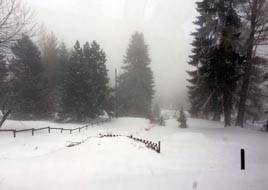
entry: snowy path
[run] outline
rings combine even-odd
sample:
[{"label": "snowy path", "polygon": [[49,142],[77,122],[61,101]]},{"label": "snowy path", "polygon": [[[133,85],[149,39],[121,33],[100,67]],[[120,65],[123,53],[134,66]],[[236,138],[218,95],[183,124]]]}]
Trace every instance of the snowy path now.
[{"label": "snowy path", "polygon": [[[227,190],[231,189],[238,190],[268,190],[268,152],[266,147],[268,143],[268,134],[256,131],[237,128],[225,128],[219,123],[201,120],[189,119],[189,129],[178,129],[176,120],[169,120],[166,127],[156,126],[149,131],[144,130],[150,126],[147,120],[135,118],[122,118],[100,126],[96,126],[80,133],[77,132],[73,134],[55,132],[51,134],[41,133],[32,137],[30,133],[20,134],[17,138],[7,135],[0,134],[0,190],[26,189],[31,190],[42,189],[56,190],[60,189],[64,190],[75,189],[79,190],[98,189],[160,189],[174,189]],[[143,144],[124,137],[108,138],[92,138],[78,146],[67,148],[66,144],[71,141],[80,141],[90,136],[95,136],[101,133],[112,133],[126,135],[133,135],[154,141],[161,140],[161,155],[146,148]],[[67,125],[43,122],[23,122],[23,125],[16,124],[16,121],[8,121],[4,127],[9,128],[16,127],[20,128],[32,126],[43,127],[49,125],[53,127],[76,127],[81,125],[73,124]],[[246,151],[246,171],[240,171],[240,150],[243,146]]]}]

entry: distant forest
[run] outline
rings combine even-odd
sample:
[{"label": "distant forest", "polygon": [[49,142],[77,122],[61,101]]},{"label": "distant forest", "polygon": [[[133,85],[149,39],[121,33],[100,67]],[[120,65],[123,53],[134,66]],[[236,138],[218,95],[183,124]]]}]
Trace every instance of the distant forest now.
[{"label": "distant forest", "polygon": [[[0,102],[2,113],[6,115],[11,113],[11,118],[16,119],[52,119],[60,121],[85,121],[89,119],[93,119],[105,114],[112,116],[116,114],[122,116],[138,116],[147,118],[151,117],[151,108],[154,91],[153,89],[154,85],[153,74],[150,68],[150,59],[147,46],[142,33],[134,32],[130,39],[129,46],[124,57],[122,56],[123,63],[122,74],[118,77],[116,82],[118,85],[116,89],[110,85],[106,67],[107,61],[105,52],[96,41],[81,43],[77,40],[72,49],[67,48],[63,41],[60,44],[55,35],[42,27],[39,29],[33,21],[32,11],[17,0],[8,1],[1,1],[0,9],[4,14],[0,16],[0,94]],[[35,31],[39,31],[37,35],[33,35]],[[37,36],[37,40],[33,41],[33,37]]]}]

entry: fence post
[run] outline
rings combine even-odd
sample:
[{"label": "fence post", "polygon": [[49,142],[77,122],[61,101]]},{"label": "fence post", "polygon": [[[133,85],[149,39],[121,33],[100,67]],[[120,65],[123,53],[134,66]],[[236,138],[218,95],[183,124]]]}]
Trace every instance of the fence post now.
[{"label": "fence post", "polygon": [[34,136],[34,129],[32,127],[32,136]]},{"label": "fence post", "polygon": [[79,133],[81,129],[79,126]]},{"label": "fence post", "polygon": [[72,129],[70,129],[70,135],[72,133]]},{"label": "fence post", "polygon": [[245,170],[245,150],[243,149],[242,148],[240,152],[241,156],[241,170]]},{"label": "fence post", "polygon": [[13,135],[15,139],[16,136],[16,130],[13,130]]},{"label": "fence post", "polygon": [[61,128],[61,134],[63,132],[63,128]]},{"label": "fence post", "polygon": [[159,140],[158,142],[158,147],[157,152],[160,153],[160,145],[161,145]]},{"label": "fence post", "polygon": [[48,127],[48,133],[50,133],[50,127]]}]

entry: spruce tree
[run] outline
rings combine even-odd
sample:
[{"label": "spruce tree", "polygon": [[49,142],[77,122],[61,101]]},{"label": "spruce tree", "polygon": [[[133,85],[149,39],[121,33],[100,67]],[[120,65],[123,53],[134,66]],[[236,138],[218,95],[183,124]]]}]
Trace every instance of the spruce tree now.
[{"label": "spruce tree", "polygon": [[268,61],[264,58],[255,56],[252,60],[252,64],[250,80],[251,81],[248,87],[247,98],[248,100],[246,104],[245,111],[246,111],[245,115],[245,119],[249,119],[256,120],[264,118],[264,114],[266,107],[267,98],[266,96],[267,92],[265,92],[266,87],[262,85],[263,83],[263,77],[265,73],[267,66]]},{"label": "spruce tree", "polygon": [[66,46],[65,43],[62,42],[59,46],[57,53],[58,65],[57,63],[56,72],[56,91],[55,110],[57,113],[62,112],[62,105],[61,98],[64,94],[63,88],[64,86],[64,82],[67,76],[66,75],[69,64],[69,58],[70,56]]},{"label": "spruce tree", "polygon": [[0,98],[1,96],[0,101],[0,110],[5,109],[2,107],[4,107],[6,103],[7,97],[6,95],[8,94],[7,83],[7,66],[6,62],[5,57],[4,55],[0,54]]},{"label": "spruce tree", "polygon": [[88,89],[87,81],[85,81],[85,72],[87,72],[87,70],[83,68],[83,54],[81,46],[80,48],[80,43],[77,41],[75,44],[71,57],[70,56],[70,61],[64,82],[63,87],[62,106],[63,114],[66,116],[70,117],[75,120],[83,120],[81,119],[85,116],[82,115],[87,111],[85,110],[84,109],[85,105],[83,105],[87,102],[83,102],[88,99],[84,97],[86,96],[85,90]]},{"label": "spruce tree", "polygon": [[207,102],[208,97],[212,95],[211,99],[216,99],[217,95],[215,94],[211,94],[210,86],[205,80],[209,68],[207,64],[209,58],[208,56],[213,40],[209,34],[213,23],[210,19],[213,6],[210,7],[211,0],[205,0],[201,2],[197,2],[197,10],[200,14],[197,19],[194,23],[197,27],[197,31],[192,33],[194,40],[192,43],[193,48],[192,53],[189,58],[190,58],[189,64],[195,68],[188,72],[190,79],[187,80],[190,84],[188,87],[189,91],[188,91],[190,103],[191,103],[190,112],[193,117],[198,117],[209,118],[209,114],[217,115],[211,109],[212,105],[211,101]]},{"label": "spruce tree", "polygon": [[238,51],[239,47],[239,39],[241,27],[240,19],[236,12],[236,7],[239,1],[223,0],[216,1],[208,0],[204,0],[197,3],[200,14],[197,21],[195,22],[199,27],[194,35],[195,37],[193,53],[191,57],[190,64],[196,67],[196,71],[191,73],[190,73],[192,77],[189,82],[193,84],[190,86],[189,95],[193,110],[197,112],[203,111],[208,115],[212,115],[214,120],[219,120],[221,113],[224,113],[225,125],[231,125],[231,114],[234,104],[234,95],[237,88],[237,84],[240,74],[240,68],[244,59]]},{"label": "spruce tree", "polygon": [[160,108],[158,103],[156,103],[153,108],[153,115],[155,119],[159,119],[161,114],[160,112],[161,112]]},{"label": "spruce tree", "polygon": [[48,104],[46,101],[46,82],[44,78],[44,70],[43,66],[41,62],[41,57],[38,48],[32,41],[28,36],[24,35],[18,41],[11,49],[14,56],[11,62],[10,68],[13,76],[11,81],[12,85],[13,99],[13,113],[18,117],[27,118],[40,118],[46,116],[48,109]]},{"label": "spruce tree", "polygon": [[180,111],[180,115],[177,121],[180,123],[179,127],[182,128],[187,128],[187,119],[184,112],[183,107],[182,107]]},{"label": "spruce tree", "polygon": [[69,62],[66,75],[64,78],[63,86],[62,107],[62,113],[67,115],[78,121],[84,120],[88,118],[94,118],[104,113],[102,111],[106,111],[108,104],[109,106],[110,90],[108,84],[108,79],[106,65],[106,57],[104,52],[96,42],[94,42],[90,45],[87,41],[82,49],[78,40],[75,45],[71,56]]},{"label": "spruce tree", "polygon": [[131,37],[124,59],[124,66],[122,67],[123,73],[119,77],[119,86],[118,90],[119,98],[119,110],[120,114],[125,116],[129,116],[150,117],[151,113],[151,106],[154,93],[153,86],[153,74],[150,65],[151,61],[149,57],[148,47],[145,43],[143,33],[135,32]]},{"label": "spruce tree", "polygon": [[[49,104],[49,112],[52,113],[56,111],[57,103],[58,105],[57,90],[57,70],[59,62],[58,57],[58,44],[56,36],[52,33],[48,33],[44,31],[43,37],[43,41],[42,45],[40,44],[41,49],[41,53],[42,63],[44,65],[44,69],[45,75],[47,82],[47,101]],[[39,39],[39,43],[41,43],[40,41]]]},{"label": "spruce tree", "polygon": [[99,115],[103,114],[103,110],[109,112],[110,106],[109,106],[111,99],[110,95],[111,89],[109,89],[109,86],[108,71],[106,67],[106,56],[104,52],[96,41],[93,41],[90,46],[89,62],[92,66],[93,72],[92,80],[94,88],[95,100],[94,104],[96,108],[96,114]]}]

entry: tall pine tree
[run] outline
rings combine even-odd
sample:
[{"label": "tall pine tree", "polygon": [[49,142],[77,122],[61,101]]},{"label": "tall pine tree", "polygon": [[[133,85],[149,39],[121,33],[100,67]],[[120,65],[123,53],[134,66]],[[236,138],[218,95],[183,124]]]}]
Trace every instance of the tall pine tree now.
[{"label": "tall pine tree", "polygon": [[67,71],[66,76],[63,83],[63,88],[62,107],[63,113],[69,115],[74,119],[80,121],[89,118],[94,118],[102,114],[107,108],[107,104],[108,106],[110,93],[108,83],[107,71],[105,63],[106,63],[106,57],[104,51],[100,47],[94,40],[91,45],[87,42],[82,49],[78,40],[75,45],[69,62]]},{"label": "tall pine tree", "polygon": [[231,115],[234,103],[234,95],[237,88],[237,84],[240,74],[240,66],[243,62],[243,58],[238,51],[239,47],[239,39],[241,27],[239,16],[237,14],[235,9],[239,1],[227,0],[211,1],[213,0],[204,0],[197,3],[200,14],[196,22],[199,27],[196,33],[194,33],[195,39],[194,44],[193,54],[191,57],[190,64],[196,67],[196,71],[189,74],[193,77],[189,81],[193,84],[190,87],[189,96],[191,100],[193,110],[198,111],[203,110],[208,115],[212,114],[214,119],[219,119],[222,112],[224,113],[225,125],[231,125]]},{"label": "tall pine tree", "polygon": [[56,65],[56,69],[55,73],[56,77],[56,82],[55,80],[56,87],[55,92],[56,90],[55,111],[58,113],[62,112],[62,105],[61,98],[64,94],[63,88],[64,86],[64,82],[67,76],[66,76],[68,69],[69,63],[69,59],[70,57],[69,52],[65,44],[63,42],[59,45],[57,53],[58,64]]},{"label": "tall pine tree", "polygon": [[123,73],[119,77],[119,87],[118,91],[119,99],[119,111],[121,115],[134,116],[146,117],[150,117],[151,113],[151,108],[153,96],[154,95],[153,84],[154,83],[152,70],[150,69],[150,65],[151,61],[149,57],[148,47],[145,43],[143,33],[136,32],[132,35],[124,60],[124,66],[122,67]]},{"label": "tall pine tree", "polygon": [[4,109],[7,100],[7,96],[6,95],[8,94],[7,83],[7,66],[6,62],[5,57],[4,55],[0,54],[0,98],[1,96],[0,101],[0,110],[5,109],[5,107]]},{"label": "tall pine tree", "polygon": [[43,89],[46,89],[46,82],[44,79],[44,70],[43,66],[41,62],[41,57],[38,48],[27,35],[23,35],[21,39],[12,47],[12,52],[14,56],[11,62],[12,81],[13,101],[13,112],[16,117],[23,118],[43,118],[46,116],[48,109],[48,104],[46,101],[46,91]]},{"label": "tall pine tree", "polygon": [[48,33],[44,30],[42,36],[43,36],[42,41],[40,38],[39,40],[41,51],[42,64],[44,65],[44,71],[47,82],[47,101],[49,104],[49,112],[52,113],[56,111],[58,102],[57,93],[57,70],[59,65],[58,54],[58,44],[56,36],[52,33]]},{"label": "tall pine tree", "polygon": [[97,113],[95,113],[99,115],[103,113],[104,110],[109,112],[111,108],[110,103],[111,105],[111,96],[110,98],[111,89],[109,89],[109,82],[106,65],[106,56],[104,52],[96,41],[93,41],[90,47],[89,56],[89,63],[87,64],[90,64],[92,68],[92,85],[94,88],[95,98],[96,98],[94,103],[97,108]]}]

